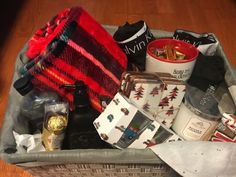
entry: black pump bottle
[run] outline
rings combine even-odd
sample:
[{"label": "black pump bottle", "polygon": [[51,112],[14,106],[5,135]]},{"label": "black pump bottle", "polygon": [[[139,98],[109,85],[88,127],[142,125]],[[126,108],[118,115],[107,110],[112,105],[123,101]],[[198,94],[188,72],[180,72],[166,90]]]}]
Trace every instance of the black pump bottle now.
[{"label": "black pump bottle", "polygon": [[108,144],[101,140],[93,124],[93,121],[98,117],[100,113],[91,107],[89,97],[87,92],[87,88],[83,81],[76,81],[74,85],[64,85],[61,87],[69,88],[73,89],[74,93],[73,92],[74,98],[74,109],[70,112],[69,117],[68,125],[65,139],[64,144],[64,149],[87,149],[94,148],[92,149],[104,148],[108,148],[109,146]]}]

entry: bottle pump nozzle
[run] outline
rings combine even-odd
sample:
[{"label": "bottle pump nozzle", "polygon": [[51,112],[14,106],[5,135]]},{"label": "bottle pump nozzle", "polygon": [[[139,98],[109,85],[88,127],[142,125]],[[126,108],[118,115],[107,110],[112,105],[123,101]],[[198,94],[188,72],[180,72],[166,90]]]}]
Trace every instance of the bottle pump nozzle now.
[{"label": "bottle pump nozzle", "polygon": [[74,103],[75,109],[78,108],[84,107],[90,105],[89,97],[87,93],[87,87],[84,83],[83,81],[79,80],[80,81],[76,81],[75,84],[65,84],[60,86],[60,88],[62,88],[71,89],[74,93],[73,92],[74,98]]}]

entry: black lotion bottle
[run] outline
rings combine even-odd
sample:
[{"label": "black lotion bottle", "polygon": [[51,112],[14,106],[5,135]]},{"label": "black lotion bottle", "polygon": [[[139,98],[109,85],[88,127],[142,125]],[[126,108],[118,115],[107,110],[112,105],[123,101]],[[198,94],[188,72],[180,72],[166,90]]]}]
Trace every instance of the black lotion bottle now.
[{"label": "black lotion bottle", "polygon": [[98,117],[100,113],[91,107],[89,97],[87,92],[87,88],[83,81],[76,81],[74,85],[63,85],[63,87],[70,88],[74,89],[73,90],[74,100],[74,109],[70,112],[69,117],[68,125],[66,135],[64,142],[64,149],[93,149],[110,148],[110,145],[109,145],[100,138],[93,124],[93,121]]}]

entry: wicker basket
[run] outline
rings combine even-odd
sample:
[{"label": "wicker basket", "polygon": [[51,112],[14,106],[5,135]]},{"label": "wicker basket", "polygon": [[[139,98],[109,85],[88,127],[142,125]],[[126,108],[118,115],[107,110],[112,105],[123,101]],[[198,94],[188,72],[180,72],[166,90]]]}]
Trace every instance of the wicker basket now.
[{"label": "wicker basket", "polygon": [[[97,150],[93,149],[67,150],[51,152],[45,152],[21,154],[10,154],[4,153],[4,149],[6,148],[15,146],[12,130],[13,122],[14,117],[19,108],[21,99],[11,85],[8,107],[3,127],[0,148],[1,158],[10,163],[20,166],[28,171],[33,175],[39,177],[69,177],[78,176],[82,177],[87,176],[96,176],[100,177],[113,176],[141,176],[145,177],[156,176],[160,177],[173,176],[178,176],[173,170],[160,159],[149,149],[140,150],[132,149],[118,150],[120,149],[101,149]],[[220,45],[217,50],[217,54],[222,56],[225,61],[225,67],[227,71],[228,69],[234,78],[236,77]],[[167,37],[171,37],[173,33],[161,31],[153,30],[153,33],[156,38]],[[115,32],[117,27],[105,26],[108,32],[112,34]],[[16,69],[19,64],[19,60],[16,60]],[[17,77],[16,72],[14,75],[13,82]]]}]

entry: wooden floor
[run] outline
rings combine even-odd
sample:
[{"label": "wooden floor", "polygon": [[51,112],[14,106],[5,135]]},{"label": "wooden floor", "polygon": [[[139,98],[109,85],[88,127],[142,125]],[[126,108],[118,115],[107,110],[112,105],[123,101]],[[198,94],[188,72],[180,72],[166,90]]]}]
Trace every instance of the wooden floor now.
[{"label": "wooden floor", "polygon": [[[59,0],[55,1],[45,0],[26,0],[19,4],[12,3],[13,7],[19,7],[18,12],[16,8],[13,9],[17,12],[10,25],[1,25],[1,35],[4,37],[0,44],[0,87],[0,127],[1,127],[7,103],[8,93],[11,82],[15,59],[19,51],[24,44],[34,32],[34,31],[42,26],[59,11],[66,7],[77,6],[83,6],[100,24],[120,25],[127,21],[134,22],[143,19],[151,28],[172,31],[178,28],[191,30],[198,32],[214,32],[219,39],[224,49],[227,56],[234,66],[236,66],[236,0],[118,0],[120,1],[112,0]],[[4,162],[0,161],[0,177],[25,177],[30,175],[12,165],[9,165]],[[12,7],[9,11],[5,9],[5,14],[1,15],[2,20],[9,22],[9,13],[12,14]]]}]

